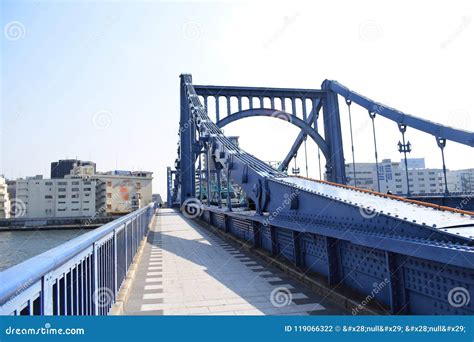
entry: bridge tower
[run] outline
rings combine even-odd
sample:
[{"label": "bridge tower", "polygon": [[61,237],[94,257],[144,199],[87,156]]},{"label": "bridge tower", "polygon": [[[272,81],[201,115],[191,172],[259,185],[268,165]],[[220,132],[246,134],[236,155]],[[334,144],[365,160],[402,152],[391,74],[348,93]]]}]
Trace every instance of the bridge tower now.
[{"label": "bridge tower", "polygon": [[326,95],[323,99],[323,116],[325,139],[329,148],[329,160],[327,160],[326,169],[327,179],[330,181],[341,184],[346,184],[345,165],[341,124],[337,93],[333,92],[330,88],[327,80],[325,80],[322,85],[322,90],[326,90]]},{"label": "bridge tower", "polygon": [[195,197],[195,184],[196,136],[196,131],[195,124],[190,111],[190,106],[188,101],[191,101],[186,92],[186,82],[192,82],[192,75],[181,75],[180,76],[180,113],[179,136],[179,165],[176,166],[180,169],[179,175],[180,193],[180,204],[184,203],[186,199]]}]

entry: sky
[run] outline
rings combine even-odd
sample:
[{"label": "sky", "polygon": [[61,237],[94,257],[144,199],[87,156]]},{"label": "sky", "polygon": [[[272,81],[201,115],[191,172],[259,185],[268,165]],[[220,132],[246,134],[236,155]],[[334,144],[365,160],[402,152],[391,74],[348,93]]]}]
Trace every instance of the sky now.
[{"label": "sky", "polygon": [[[438,3],[361,1],[261,2],[72,1],[2,1],[0,9],[1,36],[0,69],[1,119],[0,174],[13,178],[42,174],[49,177],[50,162],[68,157],[95,161],[99,170],[146,170],[154,172],[154,192],[166,194],[166,167],[175,164],[178,137],[179,105],[179,74],[192,73],[194,84],[313,88],[317,90],[325,79],[334,79],[365,96],[413,115],[474,132],[473,64],[474,56],[473,2],[467,1]],[[293,125],[270,118],[248,118],[224,127],[225,134],[239,136],[241,148],[265,161],[283,160],[298,132]],[[372,128],[366,110],[352,106],[356,162],[374,162]],[[400,160],[397,148],[400,135],[396,124],[382,118],[375,118],[379,159]],[[410,157],[425,157],[427,167],[441,167],[441,156],[434,137],[408,129],[407,137],[414,147]],[[448,169],[473,168],[473,149],[448,141],[446,149],[446,161]],[[340,102],[346,161],[351,162],[347,107]],[[308,140],[309,177],[319,178],[316,144]],[[304,170],[304,153],[300,151],[297,163]]]}]

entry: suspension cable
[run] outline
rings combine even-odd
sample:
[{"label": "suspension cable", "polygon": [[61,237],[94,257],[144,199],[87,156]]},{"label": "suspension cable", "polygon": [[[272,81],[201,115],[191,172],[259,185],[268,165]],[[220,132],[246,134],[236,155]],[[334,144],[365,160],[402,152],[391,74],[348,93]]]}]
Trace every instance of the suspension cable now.
[{"label": "suspension cable", "polygon": [[198,167],[199,171],[199,197],[198,197],[200,202],[202,203],[202,153],[200,149],[199,154],[199,163]]},{"label": "suspension cable", "polygon": [[353,173],[353,178],[354,186],[357,186],[356,175],[355,156],[354,146],[353,137],[352,121],[351,116],[351,105],[352,101],[350,99],[346,99],[346,103],[348,107],[349,120],[350,130],[351,147],[352,153]]},{"label": "suspension cable", "polygon": [[447,181],[447,173],[446,166],[445,162],[444,149],[446,145],[446,139],[441,137],[438,137],[436,138],[438,146],[439,147],[441,151],[443,168],[444,179],[445,191],[445,195],[449,195],[449,193]]},{"label": "suspension cable", "polygon": [[228,167],[227,170],[227,176],[226,174],[227,182],[227,207],[229,211],[232,211],[232,206],[230,194],[231,192],[230,174],[230,167]]},{"label": "suspension cable", "polygon": [[209,157],[210,152],[210,148],[209,144],[206,144],[206,177],[207,197],[207,205],[210,206],[211,204],[211,191],[210,172],[210,155]]},{"label": "suspension cable", "polygon": [[[318,166],[319,172],[319,180],[322,180],[321,162],[321,158],[319,144],[318,146],[318,162],[319,168]],[[319,117],[319,113],[316,113],[316,116],[314,122],[314,127],[316,131],[317,134],[318,132],[318,125],[317,121]]]},{"label": "suspension cable", "polygon": [[295,152],[294,157],[294,168],[292,169],[292,173],[295,175],[299,175],[300,171],[298,167],[297,166],[297,155]]},{"label": "suspension cable", "polygon": [[408,127],[404,124],[399,123],[398,126],[400,131],[402,135],[402,142],[398,141],[398,149],[400,153],[404,153],[404,160],[406,177],[407,185],[407,197],[411,196],[410,195],[409,173],[408,169],[407,154],[411,152],[411,145],[409,140],[406,144],[405,139],[405,133],[407,128]]},{"label": "suspension cable", "polygon": [[372,121],[373,134],[374,144],[374,149],[376,166],[377,182],[378,192],[380,192],[380,179],[379,175],[378,156],[377,145],[376,138],[375,121],[374,121],[376,114],[376,112],[369,111],[369,115]]},{"label": "suspension cable", "polygon": [[307,135],[305,135],[304,140],[304,147],[305,161],[306,177],[308,177],[308,166],[307,149]]}]

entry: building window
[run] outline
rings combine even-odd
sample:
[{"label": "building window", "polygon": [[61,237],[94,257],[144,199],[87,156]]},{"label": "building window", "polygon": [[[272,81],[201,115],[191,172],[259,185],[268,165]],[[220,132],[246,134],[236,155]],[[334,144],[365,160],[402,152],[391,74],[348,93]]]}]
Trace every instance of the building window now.
[{"label": "building window", "polygon": [[79,188],[72,188],[71,191],[76,192],[80,191],[79,190]]},{"label": "building window", "polygon": [[107,209],[110,210],[111,210],[111,204],[107,204]]},{"label": "building window", "polygon": [[66,192],[66,189],[64,188],[58,188],[58,192]]},{"label": "building window", "polygon": [[73,180],[72,185],[79,185],[79,181],[74,181]]},{"label": "building window", "polygon": [[56,184],[61,185],[67,185],[67,182],[59,182]]},{"label": "building window", "polygon": [[51,199],[54,197],[51,195],[45,195],[45,199]]},{"label": "building window", "polygon": [[112,194],[111,193],[107,193],[107,198],[112,198]]},{"label": "building window", "polygon": [[66,198],[66,195],[59,195],[58,198]]},{"label": "building window", "polygon": [[45,182],[46,187],[47,186],[50,186],[54,184],[51,182]]},{"label": "building window", "polygon": [[111,181],[107,181],[107,186],[112,186],[112,182]]},{"label": "building window", "polygon": [[82,190],[87,191],[91,191],[91,188],[85,188]]},{"label": "building window", "polygon": [[72,193],[71,198],[79,198],[79,194],[73,194]]},{"label": "building window", "polygon": [[58,211],[63,212],[61,211],[66,211],[66,208],[58,208]]}]

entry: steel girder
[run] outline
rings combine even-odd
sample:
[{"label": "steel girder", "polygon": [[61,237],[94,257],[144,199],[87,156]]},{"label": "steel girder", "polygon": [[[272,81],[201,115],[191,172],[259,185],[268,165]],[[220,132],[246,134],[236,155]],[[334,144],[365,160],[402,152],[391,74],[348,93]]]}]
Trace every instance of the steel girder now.
[{"label": "steel girder", "polygon": [[[199,218],[207,223],[236,237],[258,249],[262,249],[279,259],[283,258],[292,263],[296,268],[309,275],[315,273],[325,277],[329,292],[335,291],[344,292],[350,289],[349,293],[358,292],[362,296],[354,299],[365,304],[373,300],[379,302],[376,306],[381,313],[434,315],[439,314],[474,314],[474,302],[467,300],[462,303],[454,302],[452,296],[457,295],[459,299],[472,297],[474,282],[473,255],[471,247],[445,244],[427,239],[396,236],[388,237],[383,234],[350,228],[351,224],[341,225],[308,221],[295,225],[294,221],[278,217],[268,222],[268,216],[253,215],[248,212],[231,212],[211,206],[202,208]],[[363,306],[355,305],[350,308],[353,314],[363,314]]]}]

